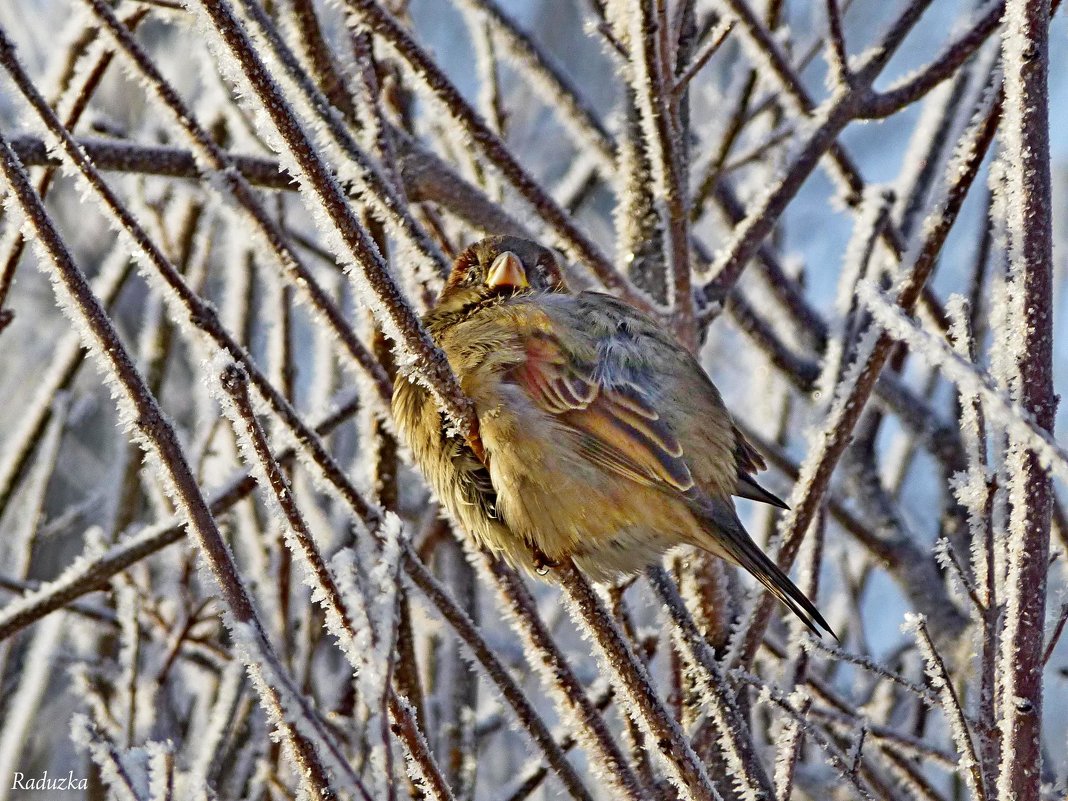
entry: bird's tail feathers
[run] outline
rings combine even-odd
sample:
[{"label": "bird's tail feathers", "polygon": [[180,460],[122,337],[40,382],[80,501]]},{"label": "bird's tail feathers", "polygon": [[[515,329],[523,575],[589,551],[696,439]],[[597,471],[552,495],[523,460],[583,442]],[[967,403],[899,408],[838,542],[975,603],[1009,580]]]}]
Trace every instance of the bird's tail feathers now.
[{"label": "bird's tail feathers", "polygon": [[729,501],[706,500],[700,507],[699,516],[705,520],[713,530],[708,536],[716,538],[715,548],[706,548],[724,556],[746,570],[800,619],[817,636],[822,636],[821,628],[837,640],[837,636],[815,606],[778,565],[759,549],[742,525]]}]

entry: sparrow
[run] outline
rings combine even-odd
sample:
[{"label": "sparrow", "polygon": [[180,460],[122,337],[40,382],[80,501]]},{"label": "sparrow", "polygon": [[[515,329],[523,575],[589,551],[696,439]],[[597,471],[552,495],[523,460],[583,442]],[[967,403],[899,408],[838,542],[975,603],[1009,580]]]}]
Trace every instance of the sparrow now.
[{"label": "sparrow", "polygon": [[423,320],[477,411],[478,431],[474,444],[452,430],[427,389],[404,376],[397,379],[391,405],[398,432],[442,504],[476,542],[518,568],[541,575],[568,558],[594,581],[608,581],[640,571],[677,545],[694,545],[747,570],[818,635],[831,629],[810,600],[754,542],[736,515],[732,495],[787,508],[785,503],[756,483],[752,475],[767,465],[736,427],[718,391],[692,354],[653,319],[614,296],[592,291],[570,292],[553,252],[533,242],[507,235],[476,241],[458,256],[438,299]]}]

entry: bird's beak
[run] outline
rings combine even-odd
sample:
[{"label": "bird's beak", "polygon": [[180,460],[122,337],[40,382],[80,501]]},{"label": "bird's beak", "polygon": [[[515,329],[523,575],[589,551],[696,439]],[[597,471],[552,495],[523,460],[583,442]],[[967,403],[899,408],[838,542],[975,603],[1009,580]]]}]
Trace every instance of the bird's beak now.
[{"label": "bird's beak", "polygon": [[486,279],[486,285],[491,288],[503,287],[526,288],[530,286],[522,261],[512,251],[505,251],[496,257],[493,261]]}]

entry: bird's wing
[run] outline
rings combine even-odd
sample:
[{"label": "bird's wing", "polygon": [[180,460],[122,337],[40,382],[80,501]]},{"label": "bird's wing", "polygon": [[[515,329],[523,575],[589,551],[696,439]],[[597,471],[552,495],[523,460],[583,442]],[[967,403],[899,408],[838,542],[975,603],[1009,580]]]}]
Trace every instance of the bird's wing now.
[{"label": "bird's wing", "polygon": [[536,405],[555,416],[578,434],[578,449],[589,461],[639,483],[659,485],[683,493],[695,485],[684,455],[681,443],[640,386],[615,375],[603,358],[597,364],[582,364],[567,353],[556,337],[542,333],[526,341],[526,360],[512,371],[511,380],[523,387]]},{"label": "bird's wing", "polygon": [[[731,421],[717,391],[697,362],[686,356],[652,321],[611,296],[587,292],[568,299],[555,298],[555,304],[530,317],[539,323],[525,327],[525,358],[513,371],[510,379],[521,385],[540,408],[555,415],[579,434],[578,449],[588,460],[633,480],[684,493],[695,487],[705,492],[725,492],[787,509],[786,504],[755,481],[752,474],[766,467],[764,460]],[[716,478],[726,459],[734,459],[736,479],[723,486]],[[562,339],[552,332],[568,329],[572,335]],[[685,414],[677,413],[681,402],[689,408]]]},{"label": "bird's wing", "polygon": [[[524,340],[525,358],[511,370],[507,378],[523,388],[539,409],[554,415],[577,434],[578,450],[592,463],[634,481],[677,493],[712,536],[697,544],[744,567],[818,634],[821,627],[830,630],[820,613],[788,576],[756,546],[741,524],[728,497],[715,497],[696,484],[679,437],[692,438],[699,449],[704,441],[692,430],[675,431],[657,405],[657,385],[669,381],[672,368],[668,364],[635,366],[634,352],[628,354],[624,347],[605,346],[606,337],[598,335],[568,350],[549,325],[530,329]],[[738,479],[738,495],[747,492],[766,502],[784,504],[754,483],[748,474],[765,466],[762,458],[735,427],[727,423]],[[718,392],[707,382],[709,397],[719,404]],[[597,325],[587,318],[586,325]]]},{"label": "bird's wing", "polygon": [[763,457],[746,438],[739,428],[735,425],[733,429],[736,443],[735,456],[737,468],[737,488],[733,494],[740,497],[769,504],[784,509],[789,509],[788,505],[781,499],[758,484],[752,474],[766,469],[767,465]]}]

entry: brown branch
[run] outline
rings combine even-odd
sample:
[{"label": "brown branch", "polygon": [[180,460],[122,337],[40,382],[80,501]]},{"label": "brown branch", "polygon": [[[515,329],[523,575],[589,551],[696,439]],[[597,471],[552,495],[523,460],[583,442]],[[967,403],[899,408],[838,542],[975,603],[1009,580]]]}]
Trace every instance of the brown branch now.
[{"label": "brown branch", "polygon": [[931,638],[923,618],[918,616],[915,620],[915,631],[920,644],[920,653],[924,658],[933,686],[940,696],[944,713],[949,721],[954,740],[967,765],[968,787],[973,797],[980,801],[984,801],[988,797],[981,770],[981,765],[974,743],[973,734],[946,664]]},{"label": "brown branch", "polygon": [[486,570],[495,582],[510,614],[511,621],[524,640],[534,646],[535,652],[527,655],[549,686],[565,714],[560,717],[582,724],[572,727],[571,736],[583,745],[600,764],[600,770],[608,774],[615,793],[621,798],[640,799],[644,797],[644,789],[612,737],[602,717],[574,674],[565,655],[556,645],[538,614],[535,601],[516,573],[489,555],[483,555]]},{"label": "brown branch", "polygon": [[773,794],[771,785],[754,749],[754,744],[748,723],[733,696],[733,692],[714,654],[697,627],[672,579],[661,566],[648,568],[647,575],[650,584],[669,614],[672,625],[673,636],[681,642],[689,658],[705,675],[703,696],[711,701],[710,712],[724,760],[735,784],[741,782],[753,796],[770,798]]},{"label": "brown branch", "polygon": [[[477,230],[495,234],[503,233],[532,237],[530,230],[512,217],[477,188],[463,179],[444,161],[406,136],[394,131],[400,152],[398,160],[406,194],[412,202],[430,201],[439,204]],[[78,143],[98,170],[197,180],[203,180],[203,173],[192,151],[169,146],[150,145],[79,136]],[[262,157],[225,152],[225,160],[233,165],[250,184],[268,189],[297,192],[300,188],[296,179],[285,170],[278,161]],[[50,154],[43,139],[24,136],[12,139],[11,146],[26,166],[60,166],[61,159]]]},{"label": "brown branch", "polygon": [[509,150],[470,106],[451,82],[393,17],[374,0],[346,0],[345,4],[353,18],[353,23],[366,25],[396,52],[426,84],[445,110],[450,114],[485,155],[551,228],[570,252],[589,267],[604,286],[643,310],[656,311],[651,301],[626,280],[588,237],[575,226],[564,211],[544,192],[515,159]]},{"label": "brown branch", "polygon": [[849,66],[842,21],[841,12],[837,0],[824,0],[827,13],[829,48],[831,54],[830,59],[830,66],[834,83],[850,85],[853,79]]},{"label": "brown branch", "polygon": [[707,64],[711,58],[719,49],[727,39],[735,24],[733,20],[725,20],[713,31],[708,40],[703,44],[699,53],[692,59],[690,63],[676,79],[672,89],[673,95],[677,98],[685,92],[693,80]]},{"label": "brown branch", "polygon": [[592,801],[589,793],[566,758],[562,749],[515,681],[467,616],[448,596],[440,584],[420,560],[410,545],[404,544],[403,567],[413,583],[438,610],[480,663],[503,697],[515,711],[518,720],[541,750],[572,797],[581,801]]},{"label": "brown branch", "polygon": [[300,41],[314,76],[323,93],[333,106],[342,112],[349,121],[356,121],[357,111],[352,96],[347,89],[339,67],[327,42],[317,13],[312,0],[290,0],[295,25],[300,35]]},{"label": "brown branch", "polygon": [[[22,425],[16,435],[6,440],[0,467],[0,516],[6,510],[13,494],[26,473],[32,456],[52,417],[54,397],[72,385],[86,354],[77,335],[72,333],[59,342],[55,347],[51,364],[23,416]],[[133,269],[133,263],[124,253],[118,261],[113,259],[106,263],[93,282],[93,289],[105,310],[110,312]]]},{"label": "brown branch", "polygon": [[377,360],[357,337],[345,316],[290,246],[284,233],[269,215],[250,185],[204,128],[197,123],[195,115],[158,71],[124,25],[118,19],[103,0],[84,0],[102,22],[160,99],[168,108],[194,144],[202,158],[240,205],[244,208],[263,237],[273,250],[279,264],[291,279],[292,284],[304,295],[309,306],[324,319],[357,365],[367,373],[383,404],[388,405],[392,392],[392,382]]},{"label": "brown branch", "polygon": [[587,145],[598,160],[598,169],[610,176],[615,168],[616,153],[612,138],[593,110],[583,99],[579,90],[564,72],[530,35],[521,30],[516,22],[493,0],[459,0],[459,5],[478,11],[485,19],[494,35],[502,39],[501,55],[528,73],[530,87],[556,111],[563,125],[574,133],[578,143]]},{"label": "brown branch", "polygon": [[[200,547],[218,585],[222,597],[235,621],[248,627],[258,656],[283,685],[288,701],[284,702],[277,689],[265,688],[264,702],[280,710],[279,721],[299,760],[309,789],[319,798],[328,799],[335,795],[319,752],[319,746],[333,751],[331,762],[347,764],[315,713],[278,661],[231,556],[193,474],[175,432],[139,374],[106,313],[68,251],[5,138],[0,135],[0,169],[48,255],[50,267],[69,300],[102,364],[125,394],[133,422],[149,451],[158,458],[172,485],[190,531]],[[7,35],[0,32],[0,58],[17,85],[32,101],[48,109],[17,62]],[[285,703],[298,703],[300,716],[311,725],[316,743],[290,722],[283,711]],[[353,788],[362,789],[362,781],[354,774],[348,776]],[[370,801],[364,789],[362,795]]]},{"label": "brown branch", "polygon": [[[77,85],[70,83],[64,95],[73,94],[73,100],[63,119],[64,125],[69,131],[76,126],[100,84],[110,64],[114,54],[110,51],[103,51],[89,70],[79,74],[80,80]],[[0,309],[4,306],[7,296],[14,281],[15,270],[25,248],[25,239],[19,234],[0,268]],[[64,84],[76,77],[74,69],[80,59],[85,56],[89,47],[96,39],[97,29],[88,29],[82,37],[76,42],[68,59],[69,66],[64,77]],[[52,168],[45,171],[36,184],[36,191],[42,199],[47,198],[57,171]],[[148,8],[140,8],[127,15],[125,23],[131,30],[135,30],[148,14]],[[55,106],[60,107],[64,98],[61,96]]]},{"label": "brown branch", "polygon": [[[891,352],[893,340],[887,333],[870,329],[866,336],[870,344],[858,352],[857,361],[852,368],[856,377],[841,390],[833,404],[823,436],[807,460],[806,481],[795,488],[791,512],[784,517],[778,563],[784,569],[789,569],[804,536],[821,506],[834,469],[851,440],[852,432],[861,415]],[[907,271],[897,301],[903,309],[910,310],[915,306],[965,198],[977,174],[1000,118],[1001,100],[996,98],[970,131],[961,149],[961,159],[950,167],[944,205],[933,213],[922,243]],[[750,664],[758,649],[769,621],[774,599],[764,592],[743,634],[735,642],[735,660],[742,665]]]},{"label": "brown branch", "polygon": [[354,264],[366,285],[373,308],[387,335],[397,343],[411,360],[413,372],[432,390],[437,400],[467,439],[472,441],[476,438],[477,424],[472,406],[460,388],[443,354],[432,341],[394,281],[386,264],[325,163],[289,104],[281,88],[256,51],[247,33],[227,0],[202,0],[201,4],[210,22],[242,70],[297,166],[308,195],[321,210],[344,244],[345,252],[338,255]]},{"label": "brown branch", "polygon": [[[358,668],[353,656],[358,633],[348,605],[309,528],[296,502],[291,483],[270,450],[264,431],[257,421],[248,387],[248,377],[235,365],[229,365],[223,372],[220,382],[236,409],[234,425],[242,425],[260,469],[273,496],[287,523],[287,544],[301,557],[310,574],[310,580],[317,591],[317,599],[329,615],[334,617],[337,629],[348,641],[342,648],[354,668]],[[447,782],[433,759],[419,730],[412,709],[396,694],[388,670],[383,677],[382,700],[393,720],[393,731],[401,740],[419,767],[422,778],[438,799],[445,801],[454,798]],[[379,642],[386,638],[392,641],[392,632],[372,629],[372,640]],[[373,534],[375,520],[363,520]],[[386,781],[392,784],[392,771],[387,771]],[[388,654],[393,648],[383,648]]]},{"label": "brown branch", "polygon": [[[832,163],[848,189],[853,203],[858,202],[864,192],[864,182],[856,165],[837,141],[837,136],[852,119],[863,117],[865,108],[873,95],[872,84],[929,4],[930,0],[912,0],[898,16],[879,42],[853,72],[854,79],[848,87],[840,90],[818,109],[798,75],[791,67],[770,33],[743,0],[723,0],[740,19],[748,44],[760,53],[760,60],[771,65],[771,74],[779,83],[787,100],[792,103],[800,114],[812,117],[817,127],[775,187],[739,226],[729,247],[714,265],[712,282],[704,289],[707,297],[721,299],[734,284],[787,205],[825,152],[830,154]],[[899,260],[905,249],[904,240],[896,226],[888,225],[883,228],[883,240]],[[925,302],[935,308],[939,320],[943,317],[926,295]],[[932,82],[924,91],[929,91],[938,82]]]},{"label": "brown branch", "polygon": [[[333,151],[340,172],[353,175],[352,179],[362,191],[361,197],[376,217],[392,226],[394,232],[433,273],[444,275],[448,270],[448,262],[432,238],[411,213],[392,176],[384,173],[357,141],[353,133],[338,116],[329,111],[329,101],[311,79],[295,54],[257,0],[238,0],[272,56],[282,67],[295,86],[294,100],[303,100],[315,115],[313,130],[323,129],[328,136],[319,136],[324,151],[316,151],[314,161],[328,173],[326,158]],[[387,170],[392,169],[392,162],[387,157],[392,150],[383,137],[383,129],[375,98],[370,98],[369,111],[362,120],[363,125],[372,131],[373,147],[378,149],[377,157],[387,162]],[[286,105],[277,111],[288,124],[295,111],[288,98],[257,90],[261,100],[268,97],[282,100]],[[247,58],[242,62],[246,72],[255,65]],[[253,49],[243,53],[247,57],[259,57],[259,52]],[[277,128],[289,141],[295,141],[285,135],[288,128]],[[367,75],[361,72],[362,84],[367,84]]]},{"label": "brown branch", "polygon": [[[1058,401],[1053,382],[1053,271],[1048,79],[1049,75],[1049,3],[1007,0],[1002,54],[1005,88],[1005,115],[1002,144],[1006,173],[1009,274],[1018,295],[1019,331],[1003,332],[1003,342],[1015,361],[1018,378],[1011,391],[1038,427],[1052,433]],[[1052,505],[1051,478],[1038,454],[1010,436],[1005,460],[1008,479],[1007,500],[1011,508],[1006,546],[1005,608],[998,668],[1002,683],[1000,718],[1002,757],[996,794],[1024,801],[1039,801],[1042,784],[1043,643]]]},{"label": "brown branch", "polygon": [[719,796],[706,770],[676,721],[671,717],[652,684],[647,669],[638,659],[585,576],[570,562],[556,569],[555,573],[579,621],[592,636],[604,668],[618,685],[621,700],[628,714],[644,731],[675,784],[689,797],[698,801],[719,801]]},{"label": "brown branch", "polygon": [[[135,564],[185,537],[184,523],[168,521],[144,528],[95,558],[80,560],[54,581],[42,584],[0,610],[0,642],[53,612],[92,592],[106,589],[111,578]],[[247,497],[255,488],[256,480],[246,473],[234,479],[221,489],[209,494],[208,503],[213,515],[219,516]],[[313,429],[319,436],[325,436],[356,413],[359,403],[351,398]],[[277,461],[284,466],[291,464],[296,457],[295,449],[289,448],[278,454]]]},{"label": "brown branch", "polygon": [[673,78],[667,62],[671,54],[664,52],[662,41],[666,22],[658,18],[654,8],[655,0],[639,0],[637,9],[630,14],[633,23],[629,35],[632,59],[633,94],[642,128],[642,147],[650,165],[654,184],[652,191],[659,213],[664,253],[668,274],[668,300],[672,312],[674,332],[681,342],[692,350],[696,349],[695,303],[691,287],[686,148],[680,130],[679,97],[672,92]]},{"label": "brown branch", "polygon": [[883,91],[873,92],[866,102],[862,115],[866,118],[886,118],[917,102],[934,88],[957,72],[991,36],[998,28],[1004,12],[1004,0],[994,0],[981,14],[976,22],[945,47],[940,55],[917,73]]}]

